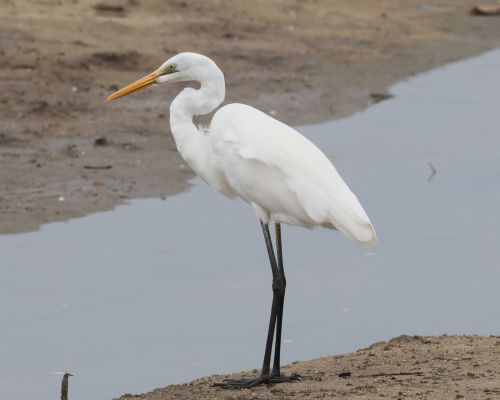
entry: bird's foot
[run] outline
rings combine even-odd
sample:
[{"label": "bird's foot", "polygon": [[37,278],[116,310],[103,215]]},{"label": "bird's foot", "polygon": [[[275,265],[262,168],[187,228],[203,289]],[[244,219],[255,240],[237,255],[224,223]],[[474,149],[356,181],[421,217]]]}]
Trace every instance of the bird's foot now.
[{"label": "bird's foot", "polygon": [[243,379],[229,380],[225,380],[219,383],[215,383],[214,386],[223,388],[224,389],[243,389],[252,388],[264,384],[268,385],[271,384],[300,381],[301,379],[300,375],[295,374],[288,376],[275,375],[271,376],[261,376],[257,378]]},{"label": "bird's foot", "polygon": [[271,383],[281,383],[292,382],[301,381],[302,377],[298,374],[293,374],[288,376],[282,375],[272,375],[271,378]]}]

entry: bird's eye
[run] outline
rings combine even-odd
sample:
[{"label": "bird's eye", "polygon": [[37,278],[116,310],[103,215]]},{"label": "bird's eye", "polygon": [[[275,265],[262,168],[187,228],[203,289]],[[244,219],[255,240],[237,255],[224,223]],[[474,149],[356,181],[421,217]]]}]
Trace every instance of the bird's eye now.
[{"label": "bird's eye", "polygon": [[175,64],[169,64],[164,70],[163,74],[169,74],[175,72],[177,72],[177,65]]}]

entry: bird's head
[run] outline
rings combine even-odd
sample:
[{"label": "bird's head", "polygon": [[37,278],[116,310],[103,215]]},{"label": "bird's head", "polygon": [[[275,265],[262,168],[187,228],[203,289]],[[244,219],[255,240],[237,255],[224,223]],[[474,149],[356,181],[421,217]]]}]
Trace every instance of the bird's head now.
[{"label": "bird's head", "polygon": [[200,81],[217,71],[222,74],[214,62],[209,58],[200,54],[188,52],[184,52],[176,55],[167,60],[156,70],[142,78],[126,86],[107,97],[106,101],[111,101],[156,84],[169,83],[187,81]]}]

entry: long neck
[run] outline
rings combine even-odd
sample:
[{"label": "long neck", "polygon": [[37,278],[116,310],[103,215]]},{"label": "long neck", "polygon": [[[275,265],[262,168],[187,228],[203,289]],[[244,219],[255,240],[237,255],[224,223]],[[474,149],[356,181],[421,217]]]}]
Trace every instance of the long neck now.
[{"label": "long neck", "polygon": [[191,88],[185,88],[172,102],[170,108],[170,120],[171,130],[179,152],[189,164],[191,156],[191,147],[198,147],[203,140],[204,135],[193,122],[193,116],[208,114],[221,104],[225,96],[225,86],[224,77],[221,71],[217,67],[205,76],[197,79],[201,85],[198,90]]}]

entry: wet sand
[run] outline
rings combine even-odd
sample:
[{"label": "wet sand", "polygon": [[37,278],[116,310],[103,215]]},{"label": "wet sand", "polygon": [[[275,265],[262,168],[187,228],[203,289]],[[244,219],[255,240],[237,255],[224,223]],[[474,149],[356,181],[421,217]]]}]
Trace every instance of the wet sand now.
[{"label": "wet sand", "polygon": [[258,370],[229,375],[216,375],[184,384],[170,386],[141,395],[124,394],[120,399],[161,400],[183,399],[188,400],[222,399],[227,400],[276,399],[361,399],[371,400],[380,398],[399,399],[429,399],[452,400],[459,399],[492,400],[500,397],[500,337],[462,336],[449,336],[445,335],[436,337],[402,336],[386,342],[377,343],[367,348],[343,355],[326,357],[304,362],[295,362],[282,369],[284,374],[298,374],[302,376],[302,381],[292,383],[238,390],[223,390],[212,385],[227,379],[254,377]]},{"label": "wet sand", "polygon": [[157,88],[111,104],[103,104],[103,98],[118,87],[147,73],[173,54],[187,50],[202,52],[214,58],[226,74],[228,102],[241,101],[255,106],[290,124],[305,124],[343,117],[365,108],[381,97],[392,83],[443,64],[479,54],[500,44],[500,26],[497,19],[470,16],[469,12],[475,1],[449,0],[425,3],[415,0],[311,2],[277,0],[248,3],[218,0],[192,2],[178,1],[52,1],[36,2],[3,0],[0,9],[0,102],[0,234],[34,230],[44,223],[76,217],[111,208],[131,198],[168,196],[185,190],[192,175],[177,154],[168,129],[168,103],[180,87]]}]

